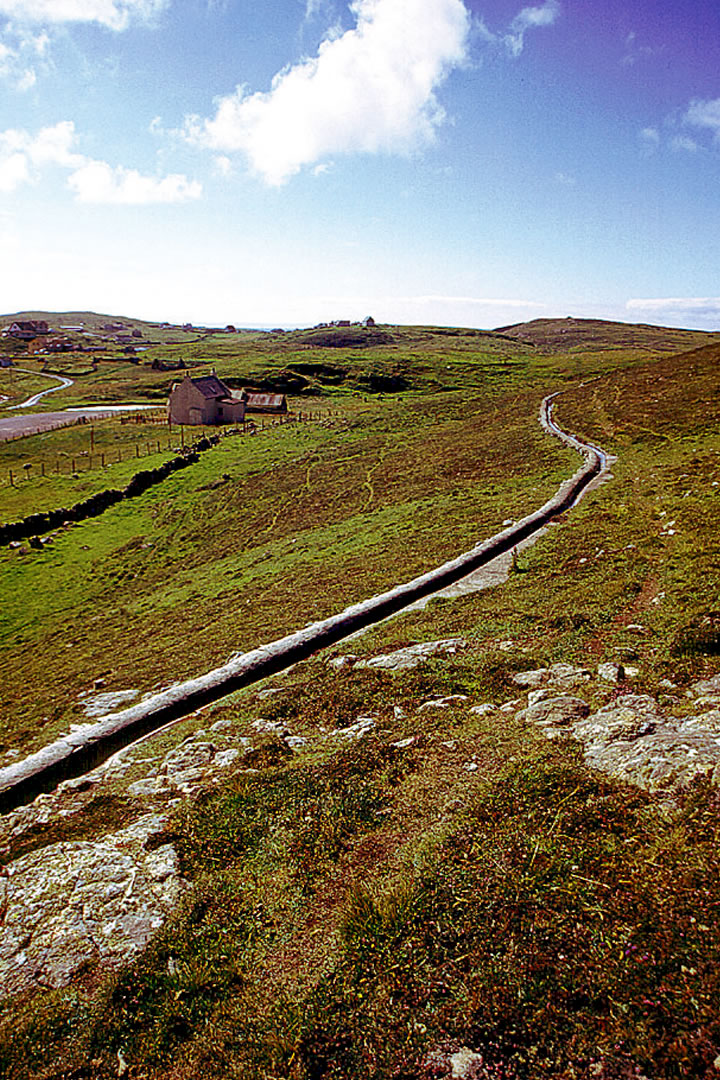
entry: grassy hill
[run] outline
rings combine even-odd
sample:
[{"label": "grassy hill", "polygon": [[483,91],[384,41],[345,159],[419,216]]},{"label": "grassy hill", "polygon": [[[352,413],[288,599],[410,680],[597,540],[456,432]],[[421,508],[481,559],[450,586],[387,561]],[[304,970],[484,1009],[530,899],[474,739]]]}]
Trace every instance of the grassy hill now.
[{"label": "grassy hill", "polygon": [[674,353],[690,349],[714,340],[720,340],[720,333],[669,328],[644,324],[633,324],[591,319],[581,319],[569,317],[564,319],[539,319],[524,323],[498,328],[496,332],[518,341],[554,352],[563,352],[572,350],[641,349],[650,354]]},{"label": "grassy hill", "polygon": [[[468,548],[540,504],[577,465],[577,457],[541,432],[536,415],[541,397],[557,390],[559,422],[617,455],[609,480],[523,552],[505,584],[403,613],[331,651],[365,658],[419,642],[462,636],[467,648],[408,672],[329,665],[325,654],[229,699],[140,748],[137,762],[100,795],[86,792],[81,809],[9,839],[6,859],[60,840],[94,840],[145,812],[165,812],[191,890],[142,956],[118,973],[90,967],[68,987],[43,988],[0,1005],[0,1074],[19,1080],[110,1079],[127,1061],[128,1076],[180,1080],[235,1077],[245,1080],[445,1080],[449,1054],[482,1049],[484,1077],[500,1080],[629,1080],[633,1077],[713,1077],[720,1048],[718,787],[700,782],[669,801],[592,770],[571,741],[547,740],[521,717],[515,673],[560,662],[589,668],[622,658],[638,668],[630,689],[679,710],[691,683],[718,670],[720,403],[716,391],[720,341],[698,333],[573,320],[569,342],[561,321],[506,328],[498,334],[424,327],[378,327],[382,340],[309,342],[305,332],[195,341],[185,355],[199,369],[212,362],[223,377],[268,384],[293,374],[304,380],[291,402],[317,419],[225,439],[190,468],[99,518],[58,531],[47,546],[0,549],[2,662],[5,762],[86,720],[82,704],[99,678],[105,690],[147,692],[201,671],[431,567]],[[253,745],[237,769],[178,802],[142,800],[128,792],[144,765],[221,720]],[[100,465],[62,480],[33,468],[14,492],[0,485],[4,517],[69,502],[105,477]],[[72,436],[58,432],[8,445],[2,466],[46,460]],[[146,395],[156,374],[142,365],[126,370],[127,387]],[[355,742],[328,734],[374,716],[372,733]],[[622,690],[590,683],[595,706],[614,701]],[[103,393],[101,372],[74,392]],[[293,751],[277,733],[285,728],[306,742]],[[444,710],[423,704],[458,694]],[[499,708],[482,714],[468,707],[489,701]]]}]

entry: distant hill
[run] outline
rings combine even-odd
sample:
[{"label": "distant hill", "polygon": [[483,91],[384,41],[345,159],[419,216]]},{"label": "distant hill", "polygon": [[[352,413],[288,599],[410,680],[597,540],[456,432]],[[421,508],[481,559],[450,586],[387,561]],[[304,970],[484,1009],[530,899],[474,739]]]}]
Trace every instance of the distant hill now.
[{"label": "distant hill", "polygon": [[87,330],[101,332],[105,325],[122,323],[127,329],[158,327],[160,323],[141,320],[135,318],[84,311],[51,312],[45,311],[23,311],[8,314],[0,315],[0,324],[4,325],[16,321],[45,321],[52,329],[57,330],[62,325],[74,326],[83,325]]},{"label": "distant hill", "polygon": [[495,332],[536,347],[556,351],[569,351],[575,348],[589,349],[634,348],[659,353],[672,353],[698,348],[716,341],[720,343],[720,333],[660,327],[644,324],[631,324],[602,320],[566,318],[562,319],[538,319],[523,323],[497,328]]}]

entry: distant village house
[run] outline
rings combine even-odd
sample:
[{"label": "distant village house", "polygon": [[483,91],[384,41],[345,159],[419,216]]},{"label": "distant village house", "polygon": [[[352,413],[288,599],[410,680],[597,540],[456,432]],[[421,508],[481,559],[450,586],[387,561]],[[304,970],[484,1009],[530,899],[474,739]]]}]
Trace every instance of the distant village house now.
[{"label": "distant village house", "polygon": [[49,330],[47,322],[43,321],[16,321],[4,330],[5,335],[21,340],[31,340],[40,335],[48,334]]}]

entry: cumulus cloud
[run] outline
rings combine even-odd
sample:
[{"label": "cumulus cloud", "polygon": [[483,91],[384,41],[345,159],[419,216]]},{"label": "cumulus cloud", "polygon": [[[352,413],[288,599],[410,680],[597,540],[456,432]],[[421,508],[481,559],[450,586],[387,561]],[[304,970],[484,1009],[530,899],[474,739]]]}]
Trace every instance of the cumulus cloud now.
[{"label": "cumulus cloud", "polygon": [[11,192],[29,179],[29,174],[27,158],[21,153],[11,153],[0,160],[0,192],[7,193]]},{"label": "cumulus cloud", "polygon": [[133,22],[148,22],[167,8],[170,0],[0,0],[0,13],[21,22],[52,24],[74,22],[96,23],[116,31],[123,31]]},{"label": "cumulus cloud", "polygon": [[75,150],[77,137],[73,121],[62,121],[55,125],[44,128],[34,135],[19,129],[10,129],[0,132],[0,191],[10,193],[23,185],[37,180],[45,168],[57,167],[69,170],[67,185],[75,194],[78,201],[86,203],[131,204],[176,203],[198,198],[202,193],[202,186],[180,174],[172,174],[162,177],[146,176],[135,170],[92,159]]},{"label": "cumulus cloud", "polygon": [[182,202],[200,197],[202,190],[201,185],[179,174],[172,174],[159,178],[143,175],[137,171],[120,166],[113,167],[103,161],[89,161],[69,175],[68,185],[76,194],[79,202],[90,203],[139,205]]},{"label": "cumulus cloud", "polygon": [[357,26],[341,34],[328,34],[315,55],[279,72],[268,92],[249,93],[244,86],[219,100],[214,118],[187,117],[184,134],[192,142],[222,152],[244,152],[252,168],[271,185],[281,185],[302,168],[339,153],[408,153],[431,141],[445,115],[434,94],[452,69],[466,61],[471,18],[462,0],[355,0],[351,5]]}]

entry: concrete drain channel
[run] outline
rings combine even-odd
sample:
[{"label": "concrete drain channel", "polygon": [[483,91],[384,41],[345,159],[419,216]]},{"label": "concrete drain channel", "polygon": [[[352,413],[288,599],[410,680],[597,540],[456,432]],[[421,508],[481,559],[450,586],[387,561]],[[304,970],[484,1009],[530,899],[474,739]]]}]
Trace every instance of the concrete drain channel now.
[{"label": "concrete drain channel", "polygon": [[222,666],[149,697],[135,705],[106,716],[59,739],[26,758],[0,770],[0,814],[31,802],[38,794],[51,791],[63,780],[75,779],[93,770],[120,750],[211,703],[276,673],[406,608],[417,601],[443,590],[528,539],[575,503],[586,488],[607,469],[607,457],[602,450],[560,430],[552,418],[553,394],[541,403],[540,422],[547,431],[584,456],[583,465],[541,508],[460,556],[412,580],[352,606],[339,613],[251,651],[233,657]]}]

